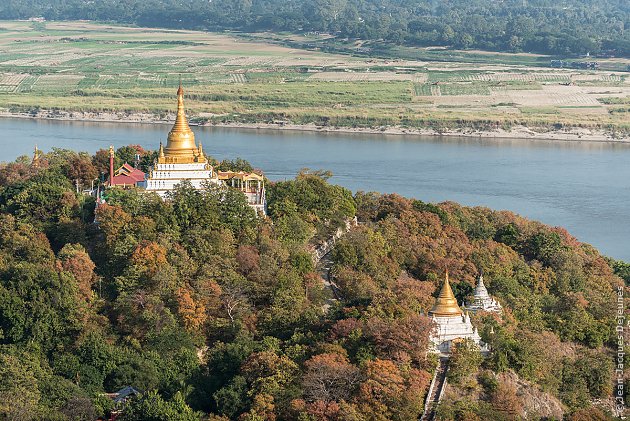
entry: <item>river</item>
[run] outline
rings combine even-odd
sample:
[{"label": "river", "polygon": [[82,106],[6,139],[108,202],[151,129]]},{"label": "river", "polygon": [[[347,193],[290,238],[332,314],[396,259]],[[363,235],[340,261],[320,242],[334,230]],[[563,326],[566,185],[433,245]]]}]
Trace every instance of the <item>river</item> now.
[{"label": "river", "polygon": [[[468,205],[510,210],[532,219],[566,228],[581,241],[591,243],[603,253],[615,258],[630,261],[630,145],[625,144],[507,139],[482,139],[442,137],[352,134],[195,127],[197,139],[203,142],[204,151],[218,159],[242,157],[263,170],[270,180],[292,179],[301,168],[332,170],[334,175],[330,181],[354,190],[393,192],[431,202],[453,201]],[[155,150],[161,140],[165,140],[170,127],[162,124],[101,123],[14,119],[0,119],[0,161],[10,161],[23,154],[31,155],[35,144],[45,151],[58,147],[90,152],[113,145],[137,144]]]}]

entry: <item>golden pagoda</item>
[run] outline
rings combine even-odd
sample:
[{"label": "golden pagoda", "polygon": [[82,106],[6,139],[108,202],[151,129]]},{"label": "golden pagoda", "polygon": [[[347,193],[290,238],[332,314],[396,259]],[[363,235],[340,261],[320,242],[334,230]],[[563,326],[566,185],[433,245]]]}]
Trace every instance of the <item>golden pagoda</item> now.
[{"label": "golden pagoda", "polygon": [[198,147],[195,142],[195,136],[188,123],[185,112],[184,101],[184,93],[181,81],[177,92],[178,100],[177,114],[175,122],[171,130],[168,135],[166,147],[160,146],[158,159],[158,163],[165,164],[207,163],[207,161],[201,149],[201,145]]},{"label": "golden pagoda", "polygon": [[462,315],[463,313],[459,306],[451,288],[449,280],[448,270],[445,275],[445,280],[439,295],[432,309],[430,310],[429,315],[438,316],[449,316]]},{"label": "golden pagoda", "polygon": [[37,144],[36,143],[34,150],[34,152],[32,160],[32,166],[36,167],[37,166],[39,165],[40,151],[38,148]]},{"label": "golden pagoda", "polygon": [[435,324],[435,328],[430,337],[433,351],[441,354],[448,355],[451,351],[453,345],[465,339],[469,339],[479,345],[483,353],[487,351],[486,345],[482,343],[481,339],[476,329],[472,324],[468,311],[464,314],[460,308],[454,295],[449,281],[448,272],[446,272],[444,282],[442,288],[433,308],[429,311],[429,315]]}]

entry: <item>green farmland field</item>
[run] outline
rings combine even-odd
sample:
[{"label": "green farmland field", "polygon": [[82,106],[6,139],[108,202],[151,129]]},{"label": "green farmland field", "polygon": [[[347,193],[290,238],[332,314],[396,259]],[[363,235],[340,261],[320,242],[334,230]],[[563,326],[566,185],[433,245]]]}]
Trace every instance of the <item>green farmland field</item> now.
[{"label": "green farmland field", "polygon": [[[0,110],[10,113],[35,113],[39,110],[146,113],[164,116],[173,112],[175,89],[181,79],[186,89],[188,111],[196,121],[259,123],[282,121],[297,124],[311,123],[332,126],[367,127],[397,126],[442,128],[473,127],[479,129],[520,125],[540,127],[588,127],[630,131],[628,114],[617,109],[630,95],[630,74],[619,71],[583,71],[543,67],[550,59],[541,56],[442,50],[401,49],[390,57],[342,54],[293,47],[294,43],[276,34],[222,34],[127,27],[87,22],[48,22],[0,21]],[[619,69],[628,63],[613,62]]]}]

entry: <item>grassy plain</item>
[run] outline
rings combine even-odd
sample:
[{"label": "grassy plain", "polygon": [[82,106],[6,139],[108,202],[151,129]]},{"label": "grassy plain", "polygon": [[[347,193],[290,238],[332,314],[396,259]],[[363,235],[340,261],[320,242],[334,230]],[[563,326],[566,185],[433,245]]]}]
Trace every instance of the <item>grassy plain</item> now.
[{"label": "grassy plain", "polygon": [[[322,51],[324,36],[298,38],[273,34],[221,34],[126,27],[88,22],[32,22],[0,21],[0,108],[6,112],[38,115],[42,110],[101,114],[114,113],[148,113],[164,119],[173,112],[174,90],[181,76],[187,91],[189,112],[198,122],[315,124],[322,126],[374,128],[392,126],[440,130],[459,129],[486,131],[524,126],[536,131],[581,128],[603,130],[618,137],[630,134],[630,114],[627,106],[630,95],[630,73],[612,70],[588,71],[549,68],[550,57],[527,54],[513,55],[483,52],[401,48],[388,53],[394,58],[365,57],[366,48],[360,45],[351,48],[341,45]],[[614,69],[625,69],[630,63],[619,60],[607,60],[604,65]],[[376,57],[387,54],[369,47]]]}]

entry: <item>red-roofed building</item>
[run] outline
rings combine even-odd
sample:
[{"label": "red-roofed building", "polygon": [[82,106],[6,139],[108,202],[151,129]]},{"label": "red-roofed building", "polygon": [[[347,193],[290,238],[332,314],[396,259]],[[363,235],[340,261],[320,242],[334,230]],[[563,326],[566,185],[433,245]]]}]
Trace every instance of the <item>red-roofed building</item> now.
[{"label": "red-roofed building", "polygon": [[110,171],[109,186],[116,186],[125,188],[132,187],[143,187],[146,185],[145,178],[145,173],[136,168],[133,167],[127,163],[123,164],[119,169],[114,172],[113,167],[113,162],[114,158],[113,147],[110,147]]},{"label": "red-roofed building", "polygon": [[138,187],[144,184],[145,178],[145,173],[133,167],[127,163],[124,163],[119,169],[115,171],[114,177],[111,179],[110,184],[111,186],[132,187]]}]

